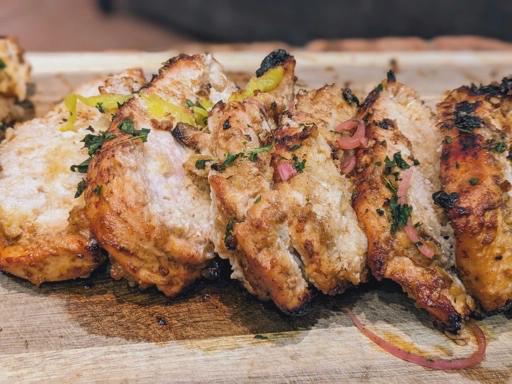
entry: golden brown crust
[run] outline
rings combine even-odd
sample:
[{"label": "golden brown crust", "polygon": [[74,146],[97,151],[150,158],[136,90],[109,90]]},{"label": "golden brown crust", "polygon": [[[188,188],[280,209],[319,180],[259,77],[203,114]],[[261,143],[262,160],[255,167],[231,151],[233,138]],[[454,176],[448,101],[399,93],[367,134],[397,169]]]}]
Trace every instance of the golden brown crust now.
[{"label": "golden brown crust", "polygon": [[452,194],[452,201],[445,207],[455,231],[457,244],[456,249],[457,266],[464,282],[469,291],[479,302],[485,311],[490,312],[504,309],[512,300],[512,210],[510,195],[511,177],[509,155],[511,140],[512,87],[510,79],[504,79],[501,84],[494,84],[478,87],[462,87],[450,92],[438,106],[438,117],[440,126],[447,138],[444,142],[441,159],[441,178],[443,191],[448,194]]},{"label": "golden brown crust", "polygon": [[[396,152],[400,152],[405,160],[411,165],[413,177],[412,184],[426,179],[419,166],[413,166],[414,158],[411,144],[401,131],[411,128],[406,125],[407,120],[402,120],[403,126],[397,126],[397,121],[389,120],[383,128],[381,123],[388,115],[388,108],[392,108],[392,104],[381,105],[381,93],[388,92],[388,82],[384,82],[373,91],[364,102],[359,114],[366,122],[366,133],[369,140],[368,147],[357,150],[356,194],[353,199],[353,204],[361,224],[368,238],[368,263],[374,276],[378,279],[389,278],[399,283],[407,294],[415,301],[417,306],[428,311],[439,327],[455,332],[461,327],[463,319],[468,316],[472,308],[472,301],[465,293],[462,285],[455,277],[447,272],[442,261],[443,250],[431,229],[423,224],[417,230],[421,243],[428,246],[435,254],[431,260],[418,251],[418,245],[412,242],[401,227],[395,233],[390,229],[393,218],[390,206],[393,193],[384,178],[399,186],[404,174],[404,169],[396,168],[391,173],[385,174],[386,157],[391,160]],[[410,220],[415,225],[414,212],[422,200],[409,191],[409,203],[412,208],[413,215]],[[436,217],[435,212],[430,201],[429,215]],[[392,82],[391,87],[397,87],[396,83]],[[413,120],[413,115],[406,118]]]}]

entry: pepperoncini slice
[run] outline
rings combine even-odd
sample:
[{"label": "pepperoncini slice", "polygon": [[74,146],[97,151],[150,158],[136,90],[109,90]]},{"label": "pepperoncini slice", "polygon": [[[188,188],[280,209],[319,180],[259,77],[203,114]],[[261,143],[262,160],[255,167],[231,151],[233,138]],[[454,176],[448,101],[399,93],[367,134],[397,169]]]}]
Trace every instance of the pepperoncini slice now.
[{"label": "pepperoncini slice", "polygon": [[258,77],[252,77],[247,84],[244,90],[236,92],[230,97],[230,101],[242,101],[247,98],[253,96],[257,92],[269,92],[277,88],[281,81],[284,76],[284,68],[280,66],[269,69],[262,76]]},{"label": "pepperoncini slice", "polygon": [[155,94],[149,95],[143,95],[142,98],[151,117],[159,119],[165,118],[166,116],[171,115],[177,122],[181,122],[192,125],[195,125],[195,120],[193,114],[184,107],[166,101],[159,96]]},{"label": "pepperoncini slice", "polygon": [[69,114],[68,118],[66,122],[60,126],[59,130],[63,132],[67,131],[74,130],[74,123],[76,122],[77,96],[76,94],[70,94],[65,97],[64,102],[65,107],[66,107],[69,112]]},{"label": "pepperoncini slice", "polygon": [[95,107],[102,112],[114,113],[119,107],[122,104],[132,97],[131,95],[105,94],[87,97],[75,94],[68,94],[64,100],[64,104],[69,112],[68,120],[58,129],[63,132],[67,131],[74,130],[74,125],[77,119],[77,101],[79,100],[84,104],[90,107]]},{"label": "pepperoncini slice", "polygon": [[120,106],[132,97],[132,95],[108,94],[102,94],[102,95],[86,97],[78,95],[77,98],[83,103],[91,107],[95,107],[102,112],[107,112],[111,113],[116,111]]}]

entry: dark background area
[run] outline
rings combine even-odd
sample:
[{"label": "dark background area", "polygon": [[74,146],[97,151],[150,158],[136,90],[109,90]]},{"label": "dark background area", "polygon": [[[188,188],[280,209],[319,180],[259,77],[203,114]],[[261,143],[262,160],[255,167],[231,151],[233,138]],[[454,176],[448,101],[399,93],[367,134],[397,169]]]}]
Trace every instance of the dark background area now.
[{"label": "dark background area", "polygon": [[[386,36],[416,36],[424,38],[431,38],[440,35],[478,35],[508,40],[512,40],[512,1],[458,0],[275,0],[216,0],[212,1],[196,0],[128,0],[124,2],[117,2],[118,6],[125,7],[133,13],[165,24],[170,27],[203,40],[233,42],[279,40],[295,45],[302,45],[313,39],[356,38],[372,38]],[[102,1],[106,3],[116,4],[115,0]]]},{"label": "dark background area", "polygon": [[311,50],[414,50],[439,49],[462,50],[512,49],[512,29],[509,25],[512,18],[512,0],[429,0],[210,0],[0,0],[0,34],[16,35],[27,50],[50,51],[68,51],[133,49],[151,51],[170,49],[187,51],[208,50],[267,50],[272,47],[285,45],[302,46]]}]

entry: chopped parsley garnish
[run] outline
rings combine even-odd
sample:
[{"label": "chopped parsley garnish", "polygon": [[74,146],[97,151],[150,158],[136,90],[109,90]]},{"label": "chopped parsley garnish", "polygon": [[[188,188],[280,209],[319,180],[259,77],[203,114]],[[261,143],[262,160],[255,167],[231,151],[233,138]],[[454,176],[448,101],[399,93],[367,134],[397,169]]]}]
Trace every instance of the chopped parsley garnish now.
[{"label": "chopped parsley garnish", "polygon": [[392,193],[396,193],[397,191],[397,189],[389,179],[385,177],[383,177],[384,182],[386,186]]},{"label": "chopped parsley garnish", "polygon": [[227,224],[226,227],[224,238],[224,244],[228,250],[235,250],[237,246],[237,242],[235,237],[233,233],[234,223],[234,219],[230,219]]},{"label": "chopped parsley garnish", "polygon": [[446,144],[451,144],[453,140],[452,137],[448,136],[446,136],[443,141]]},{"label": "chopped parsley garnish", "polygon": [[494,142],[496,141],[492,139],[487,141],[488,147],[491,151],[493,151],[497,153],[504,153],[507,149],[507,145],[504,141],[496,142]]},{"label": "chopped parsley garnish", "polygon": [[400,152],[396,152],[393,156],[393,159],[396,165],[402,170],[410,168],[410,166],[402,157]]},{"label": "chopped parsley garnish", "polygon": [[272,149],[272,145],[270,143],[269,145],[253,149],[249,151],[248,151],[247,155],[250,161],[254,162],[257,160],[258,156],[259,153],[266,152],[270,151]]},{"label": "chopped parsley garnish", "polygon": [[224,162],[223,160],[223,165],[225,166],[229,166],[233,164],[237,158],[241,156],[241,153],[233,154],[232,154],[228,152],[226,155]]},{"label": "chopped parsley garnish", "polygon": [[0,58],[0,70],[2,70],[6,68],[6,65],[4,61]]},{"label": "chopped parsley garnish", "polygon": [[93,155],[99,150],[106,141],[113,139],[115,135],[109,132],[103,132],[97,135],[92,134],[88,134],[80,141],[84,142],[84,148],[88,149],[89,158],[77,165],[72,165],[69,169],[73,172],[86,173],[91,160]]},{"label": "chopped parsley garnish", "polygon": [[254,203],[256,204],[260,202],[261,200],[261,195],[260,195],[255,199]]},{"label": "chopped parsley garnish", "polygon": [[234,163],[236,159],[241,158],[247,158],[253,162],[257,161],[259,153],[267,152],[272,149],[272,145],[270,143],[269,145],[253,149],[246,152],[241,152],[233,154],[231,153],[227,153],[223,162],[221,163],[217,163],[212,165],[212,169],[219,172],[223,172],[226,168],[226,167],[230,166]]},{"label": "chopped parsley garnish", "polygon": [[469,185],[470,183],[473,187],[474,186],[478,184],[479,184],[479,179],[475,177],[473,177],[469,179]]},{"label": "chopped parsley garnish", "polygon": [[103,103],[102,102],[98,102],[96,105],[96,107],[100,113],[104,113],[105,111],[103,105]]},{"label": "chopped parsley garnish", "polygon": [[138,139],[140,138],[143,142],[147,142],[147,139],[150,132],[150,129],[146,128],[143,128],[137,131],[134,127],[133,121],[129,119],[125,119],[119,124],[118,128],[124,133],[131,135],[134,139]]},{"label": "chopped parsley garnish", "polygon": [[116,136],[109,132],[102,132],[97,135],[91,134],[87,134],[82,141],[84,143],[84,147],[88,149],[89,156],[93,156],[102,146],[105,142],[112,139]]},{"label": "chopped parsley garnish", "polygon": [[391,233],[395,233],[406,225],[411,215],[412,211],[412,206],[405,204],[398,204],[398,197],[395,193],[389,201],[390,210],[391,216]]},{"label": "chopped parsley garnish", "polygon": [[[392,160],[388,157],[386,156],[384,163],[384,174],[386,175],[395,174],[393,170],[395,166],[403,170],[410,168],[410,166],[402,157],[401,152],[395,152]],[[414,160],[412,164],[417,165],[420,163],[416,160]]]},{"label": "chopped parsley garnish", "polygon": [[76,198],[80,197],[86,188],[87,187],[87,183],[85,179],[83,179],[78,183],[76,192],[74,196]]},{"label": "chopped parsley garnish", "polygon": [[292,160],[293,158],[293,164],[292,162],[293,167],[297,172],[301,173],[304,171],[305,167],[306,159],[300,160],[299,159],[296,155],[293,155]]},{"label": "chopped parsley garnish", "polygon": [[187,107],[191,108],[195,105],[194,102],[189,99],[186,99],[186,103]]},{"label": "chopped parsley garnish", "polygon": [[195,168],[200,170],[205,169],[206,165],[206,163],[212,161],[211,159],[198,159],[200,160],[196,160],[195,164]]},{"label": "chopped parsley garnish", "polygon": [[223,124],[223,129],[225,130],[231,128],[231,125],[229,119],[226,119]]},{"label": "chopped parsley garnish", "polygon": [[253,337],[256,339],[263,340],[267,340],[268,338],[267,336],[259,334],[257,334]]},{"label": "chopped parsley garnish", "polygon": [[72,165],[69,169],[73,172],[86,173],[88,169],[91,159],[91,157],[88,158],[81,163],[77,165]]}]

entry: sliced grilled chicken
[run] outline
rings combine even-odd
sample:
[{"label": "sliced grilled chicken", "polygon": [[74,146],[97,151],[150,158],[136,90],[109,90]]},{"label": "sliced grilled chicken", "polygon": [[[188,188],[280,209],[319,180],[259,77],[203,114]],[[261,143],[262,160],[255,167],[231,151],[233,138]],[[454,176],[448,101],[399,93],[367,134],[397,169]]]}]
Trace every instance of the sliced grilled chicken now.
[{"label": "sliced grilled chicken", "polygon": [[[368,238],[368,262],[374,276],[379,280],[385,278],[396,281],[415,302],[417,306],[428,311],[439,327],[454,332],[459,330],[465,318],[469,315],[474,306],[472,299],[467,295],[462,284],[451,270],[454,264],[452,231],[443,218],[442,211],[435,207],[431,197],[437,183],[435,173],[436,143],[440,143],[439,134],[432,114],[411,89],[395,81],[391,73],[387,79],[368,95],[359,112],[360,117],[366,121],[366,135],[369,141],[367,147],[358,149],[357,156],[356,193],[352,201],[359,220]],[[417,138],[423,136],[426,144]]]},{"label": "sliced grilled chicken", "polygon": [[0,37],[0,141],[4,135],[5,128],[15,122],[29,119],[33,117],[34,113],[34,108],[32,103],[28,99],[28,89],[31,69],[29,64],[24,60],[24,53],[16,40],[11,37]]},{"label": "sliced grilled chicken", "polygon": [[512,301],[512,169],[511,165],[512,123],[512,78],[504,78],[502,82],[483,86],[464,86],[448,93],[445,98],[438,106],[439,125],[445,137],[441,159],[441,174],[442,190],[434,195],[435,201],[446,210],[454,228],[456,240],[456,261],[461,277],[470,293],[475,297],[485,311],[492,312],[508,307]]},{"label": "sliced grilled chicken", "polygon": [[[271,53],[264,59],[256,77],[249,81],[249,84],[259,81],[265,83],[269,82],[273,85],[265,88],[266,92],[261,92],[241,98],[234,96],[229,103],[216,105],[209,120],[209,126],[212,134],[211,151],[216,162],[212,164],[208,181],[211,187],[215,250],[222,257],[230,260],[233,270],[232,277],[240,280],[249,291],[262,299],[269,298],[268,284],[259,280],[272,279],[274,273],[278,274],[278,264],[274,270],[260,271],[261,265],[258,261],[247,258],[237,246],[235,231],[238,223],[243,222],[249,210],[263,193],[271,189],[273,173],[270,163],[271,159],[270,150],[279,112],[284,110],[293,99],[295,59],[284,51],[280,50]],[[310,294],[302,279],[300,269],[281,255],[275,255],[279,262],[295,268],[289,282],[297,292],[298,301]],[[297,301],[292,307],[301,305]]]},{"label": "sliced grilled chicken", "polygon": [[[25,122],[7,130],[5,141],[0,144],[0,230],[0,269],[28,280],[38,285],[44,282],[64,280],[87,276],[104,260],[96,243],[90,239],[88,226],[83,214],[83,197],[74,198],[81,175],[70,170],[71,165],[83,163],[88,157],[82,141],[85,135],[93,136],[109,128],[110,114],[101,112],[80,102],[77,106],[74,124],[67,127],[66,121],[70,113],[63,102],[58,105],[44,117]],[[104,80],[96,81],[79,88],[76,92],[82,96],[96,98],[100,93],[109,94],[128,94],[140,88],[145,81],[141,70],[129,70]]]},{"label": "sliced grilled chicken", "polygon": [[[335,140],[331,132],[337,124],[352,117],[356,110],[341,99],[341,91],[330,85],[317,91],[300,93],[293,115],[287,113],[280,118],[280,126],[277,130],[273,120],[265,117],[265,110],[254,108],[254,100],[248,99],[241,103],[232,103],[212,114],[211,125],[216,147],[231,153],[239,154],[230,166],[212,172],[209,178],[216,217],[216,248],[221,256],[229,258],[234,270],[233,277],[242,281],[248,290],[262,299],[271,299],[283,312],[299,313],[311,297],[310,284],[327,294],[341,293],[348,284],[357,284],[365,279],[365,263],[366,239],[357,224],[356,216],[350,205],[351,185],[337,170],[327,138]],[[294,78],[293,74],[294,60],[290,57],[279,63],[288,74],[274,91],[264,94],[269,100],[273,98],[278,110],[292,103]]]},{"label": "sliced grilled chicken", "polygon": [[115,138],[105,143],[89,166],[85,196],[87,205],[86,214],[91,223],[91,229],[101,245],[109,252],[113,264],[112,273],[113,278],[127,278],[143,287],[154,285],[167,296],[175,296],[200,276],[202,270],[213,256],[209,191],[206,184],[184,169],[184,165],[195,152],[184,146],[171,135],[171,129],[179,123],[186,126],[203,125],[211,104],[227,100],[234,88],[224,75],[220,66],[211,55],[180,55],[168,61],[148,85],[121,107],[112,122],[109,131]]}]

